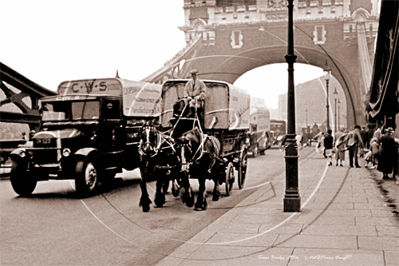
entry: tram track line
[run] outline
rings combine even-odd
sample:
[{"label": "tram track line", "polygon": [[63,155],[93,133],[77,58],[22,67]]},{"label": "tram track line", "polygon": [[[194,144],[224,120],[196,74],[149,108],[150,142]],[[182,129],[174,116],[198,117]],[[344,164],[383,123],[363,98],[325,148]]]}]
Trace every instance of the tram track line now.
[{"label": "tram track line", "polygon": [[[296,215],[301,213],[297,212],[291,215],[283,221],[271,228],[263,232],[247,238],[232,241],[213,243],[208,243],[189,241],[185,241],[168,237],[163,237],[166,239],[189,244],[206,245],[223,245],[236,243],[250,240],[263,235],[272,231],[278,228],[286,223]],[[109,230],[119,237],[136,246],[138,246],[132,242],[119,234],[112,229],[103,222],[101,220],[84,202],[83,200],[80,200],[85,207],[90,213],[97,220],[104,226]],[[113,209],[130,222],[134,224],[140,228],[149,232],[153,233],[152,231],[145,228],[130,219],[115,207],[108,199],[103,193],[102,195],[103,197]],[[322,183],[328,170],[327,164],[323,173],[317,185],[312,193],[301,207],[302,208],[307,204],[317,191]],[[307,160],[306,158],[312,153],[310,153],[299,163],[302,164]],[[269,181],[264,184],[269,183],[273,182]],[[159,254],[167,256],[167,255],[159,253]],[[274,186],[272,184],[273,190],[274,190]],[[72,186],[71,180],[70,182],[71,186]],[[281,181],[276,182],[280,183]]]}]

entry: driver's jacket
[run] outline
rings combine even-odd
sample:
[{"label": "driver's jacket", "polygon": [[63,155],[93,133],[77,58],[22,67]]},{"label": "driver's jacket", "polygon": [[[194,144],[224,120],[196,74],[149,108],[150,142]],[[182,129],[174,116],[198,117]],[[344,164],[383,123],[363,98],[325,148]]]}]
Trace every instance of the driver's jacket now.
[{"label": "driver's jacket", "polygon": [[206,96],[207,88],[204,82],[201,80],[197,78],[194,85],[194,80],[192,80],[192,79],[187,82],[184,89],[184,98],[191,97],[193,98],[198,95],[201,100],[204,100]]}]

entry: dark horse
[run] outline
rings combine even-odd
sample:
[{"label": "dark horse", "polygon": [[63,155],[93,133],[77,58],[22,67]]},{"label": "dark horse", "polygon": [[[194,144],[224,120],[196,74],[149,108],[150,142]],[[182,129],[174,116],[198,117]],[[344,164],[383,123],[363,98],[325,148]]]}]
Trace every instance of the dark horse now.
[{"label": "dark horse", "polygon": [[197,127],[184,133],[177,139],[180,144],[180,148],[182,167],[183,177],[185,177],[182,182],[184,190],[183,199],[187,206],[191,207],[194,201],[194,197],[189,182],[189,178],[194,178],[198,179],[199,185],[199,190],[196,202],[195,203],[195,210],[199,211],[206,210],[207,206],[206,195],[206,189],[205,185],[206,179],[211,179],[214,181],[213,200],[216,201],[220,198],[219,184],[219,180],[218,176],[220,171],[220,158],[219,158],[221,147],[219,140],[212,136],[204,135]]},{"label": "dark horse", "polygon": [[140,183],[140,186],[142,194],[139,203],[142,208],[143,212],[149,212],[151,201],[148,194],[147,187],[147,182],[156,181],[155,205],[158,207],[162,207],[165,202],[165,194],[167,191],[169,186],[170,180],[173,180],[172,192],[174,196],[178,196],[179,191],[179,187],[176,180],[180,174],[180,159],[175,148],[174,140],[167,135],[157,130],[155,126],[150,122],[146,122],[139,132],[140,143],[138,149],[140,157],[140,170],[142,179]]}]

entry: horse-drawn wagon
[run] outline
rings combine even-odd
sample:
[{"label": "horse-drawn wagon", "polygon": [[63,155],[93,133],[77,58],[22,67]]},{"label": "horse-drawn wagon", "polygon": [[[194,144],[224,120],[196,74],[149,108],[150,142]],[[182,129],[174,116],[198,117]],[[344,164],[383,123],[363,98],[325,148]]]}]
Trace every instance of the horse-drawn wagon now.
[{"label": "horse-drawn wagon", "polygon": [[[213,193],[213,200],[218,200],[220,194],[218,185],[225,184],[226,192],[228,196],[236,179],[234,169],[237,171],[238,186],[241,190],[244,185],[247,169],[247,150],[249,142],[249,124],[250,98],[248,93],[228,83],[221,81],[203,80],[207,87],[207,93],[204,106],[200,108],[196,103],[195,110],[192,116],[186,116],[186,105],[181,113],[176,113],[175,104],[183,99],[184,88],[188,80],[184,79],[166,80],[162,87],[162,104],[160,120],[160,130],[151,129],[150,125],[146,126],[146,132],[143,131],[140,152],[143,156],[143,163],[142,172],[151,175],[151,171],[162,171],[157,176],[165,181],[174,180],[172,190],[173,194],[177,197],[176,186],[182,186],[184,190],[183,199],[187,206],[192,206],[194,202],[189,182],[190,177],[199,180],[199,192],[195,206],[197,210],[206,209],[205,188],[205,179],[214,180],[215,186]],[[155,197],[155,205],[160,206],[166,201],[160,189],[164,186],[157,183],[157,191]],[[148,211],[148,194],[144,191],[142,195],[144,195],[140,201],[144,211]],[[151,160],[153,165],[149,172],[147,166],[151,165]],[[204,118],[201,122],[198,117]],[[153,138],[154,143],[150,144]],[[165,178],[165,174],[170,176]]]},{"label": "horse-drawn wagon", "polygon": [[[244,186],[246,173],[247,159],[246,153],[248,144],[248,136],[250,113],[250,97],[247,92],[228,83],[223,81],[203,80],[207,87],[207,95],[205,99],[203,128],[202,131],[205,135],[214,137],[220,141],[220,152],[218,160],[220,166],[225,166],[226,170],[224,177],[219,176],[220,183],[225,183],[226,187],[226,194],[229,195],[234,181],[233,167],[238,171],[238,185],[240,189]],[[161,126],[164,128],[171,128],[173,132],[173,136],[178,138],[182,133],[199,126],[196,122],[198,117],[190,118],[185,117],[173,118],[173,105],[181,99],[187,80],[169,80],[164,83],[162,87],[162,101]]]}]

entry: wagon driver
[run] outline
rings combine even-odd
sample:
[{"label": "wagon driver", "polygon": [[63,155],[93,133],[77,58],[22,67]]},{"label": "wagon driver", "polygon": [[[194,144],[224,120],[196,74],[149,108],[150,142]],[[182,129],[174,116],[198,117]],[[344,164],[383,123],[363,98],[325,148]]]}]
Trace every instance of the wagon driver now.
[{"label": "wagon driver", "polygon": [[[198,71],[194,69],[190,71],[190,72],[192,79],[191,79],[186,83],[184,91],[184,100],[186,105],[189,104],[190,109],[195,107],[200,108],[198,107],[203,108],[204,106],[204,101],[206,96],[207,88],[204,82],[197,77]],[[197,106],[194,105],[197,103]]]},{"label": "wagon driver", "polygon": [[200,121],[202,129],[203,128],[204,116],[204,101],[206,96],[207,88],[205,84],[202,80],[198,79],[197,75],[198,71],[194,69],[190,71],[190,73],[192,78],[186,84],[184,90],[183,100],[175,104],[174,109],[174,113],[178,115],[183,111],[184,106],[188,105],[186,108],[188,109],[187,116],[189,117],[193,117],[195,113],[195,108],[197,108],[198,117]]}]

